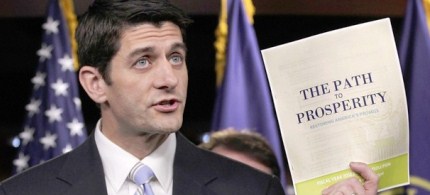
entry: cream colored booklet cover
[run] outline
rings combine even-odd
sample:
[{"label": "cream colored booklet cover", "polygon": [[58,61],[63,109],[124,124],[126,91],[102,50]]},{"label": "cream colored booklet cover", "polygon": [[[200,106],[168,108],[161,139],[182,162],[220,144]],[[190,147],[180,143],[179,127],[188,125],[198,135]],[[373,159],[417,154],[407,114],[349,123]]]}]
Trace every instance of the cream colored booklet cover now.
[{"label": "cream colored booklet cover", "polygon": [[383,19],[329,32],[286,44],[263,50],[262,53],[286,152],[295,188],[297,195],[321,194],[322,189],[353,175],[348,166],[351,161],[367,162],[380,177],[379,191],[407,184],[409,183],[409,134],[406,97],[395,43],[389,19]]}]

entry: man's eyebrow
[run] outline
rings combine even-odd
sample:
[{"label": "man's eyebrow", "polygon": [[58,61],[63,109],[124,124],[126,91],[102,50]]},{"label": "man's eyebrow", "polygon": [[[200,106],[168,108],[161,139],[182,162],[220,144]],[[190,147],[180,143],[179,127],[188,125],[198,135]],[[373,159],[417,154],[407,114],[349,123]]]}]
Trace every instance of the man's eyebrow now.
[{"label": "man's eyebrow", "polygon": [[135,58],[133,57],[138,56],[142,54],[142,53],[149,52],[153,52],[154,50],[154,48],[152,47],[141,47],[143,48],[138,48],[132,51],[128,56],[130,58]]},{"label": "man's eyebrow", "polygon": [[185,44],[183,43],[178,43],[180,42],[173,44],[171,48],[171,51],[179,49],[184,50],[186,52],[187,52],[187,48]]},{"label": "man's eyebrow", "polygon": [[[142,54],[143,53],[152,52],[154,51],[154,47],[150,46],[148,47],[146,47],[138,48],[132,51],[128,56],[129,58],[133,58]],[[173,44],[170,50],[173,51],[179,49],[183,50],[183,51],[187,52],[187,48],[185,44],[184,43],[180,43],[178,42]]]}]

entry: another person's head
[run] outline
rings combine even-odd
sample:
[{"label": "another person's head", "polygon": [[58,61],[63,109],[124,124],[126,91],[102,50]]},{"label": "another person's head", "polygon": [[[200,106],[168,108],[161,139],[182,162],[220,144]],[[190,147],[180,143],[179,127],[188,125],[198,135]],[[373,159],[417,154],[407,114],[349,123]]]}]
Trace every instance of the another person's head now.
[{"label": "another person's head", "polygon": [[247,131],[239,131],[232,129],[226,129],[211,133],[209,140],[205,142],[200,144],[199,147],[206,149],[248,165],[262,171],[266,173],[275,175],[279,177],[280,173],[279,166],[273,151],[265,138],[259,134],[255,132]]},{"label": "another person's head", "polygon": [[76,34],[78,45],[78,54],[81,65],[79,76],[80,82],[90,98],[100,106],[102,117],[103,132],[110,131],[121,131],[122,135],[132,136],[140,133],[163,134],[177,131],[182,123],[187,91],[188,77],[186,63],[186,46],[184,42],[185,28],[191,21],[182,10],[163,0],[96,0],[80,18]]}]

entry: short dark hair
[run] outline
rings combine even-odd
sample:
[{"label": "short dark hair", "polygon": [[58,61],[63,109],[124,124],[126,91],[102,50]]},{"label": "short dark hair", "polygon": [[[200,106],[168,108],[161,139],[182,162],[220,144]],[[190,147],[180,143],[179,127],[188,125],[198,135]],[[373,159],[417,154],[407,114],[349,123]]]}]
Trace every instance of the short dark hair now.
[{"label": "short dark hair", "polygon": [[265,138],[260,134],[256,132],[245,130],[240,131],[229,128],[211,133],[208,141],[200,144],[199,147],[208,150],[212,150],[216,147],[220,146],[233,151],[241,153],[253,159],[271,169],[273,174],[280,177],[280,171],[275,154]]},{"label": "short dark hair", "polygon": [[157,25],[159,25],[166,21],[176,24],[180,28],[184,41],[185,39],[185,29],[192,21],[183,11],[165,0],[96,0],[80,18],[77,29],[76,36],[78,44],[78,57],[81,64],[96,67],[108,84],[111,83],[109,72],[110,62],[113,57],[120,48],[120,39],[122,34],[126,28],[132,26],[148,22]]}]

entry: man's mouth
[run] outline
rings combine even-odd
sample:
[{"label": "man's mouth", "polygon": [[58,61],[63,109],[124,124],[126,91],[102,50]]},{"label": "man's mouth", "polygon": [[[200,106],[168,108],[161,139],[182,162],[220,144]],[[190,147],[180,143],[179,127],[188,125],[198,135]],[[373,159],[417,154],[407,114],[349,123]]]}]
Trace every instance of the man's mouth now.
[{"label": "man's mouth", "polygon": [[163,100],[159,102],[154,105],[155,110],[159,111],[160,112],[173,112],[177,110],[179,106],[180,102],[176,99],[171,99],[167,100]]},{"label": "man's mouth", "polygon": [[175,102],[175,100],[171,99],[173,100],[166,100],[159,103],[161,105],[173,105]]}]

